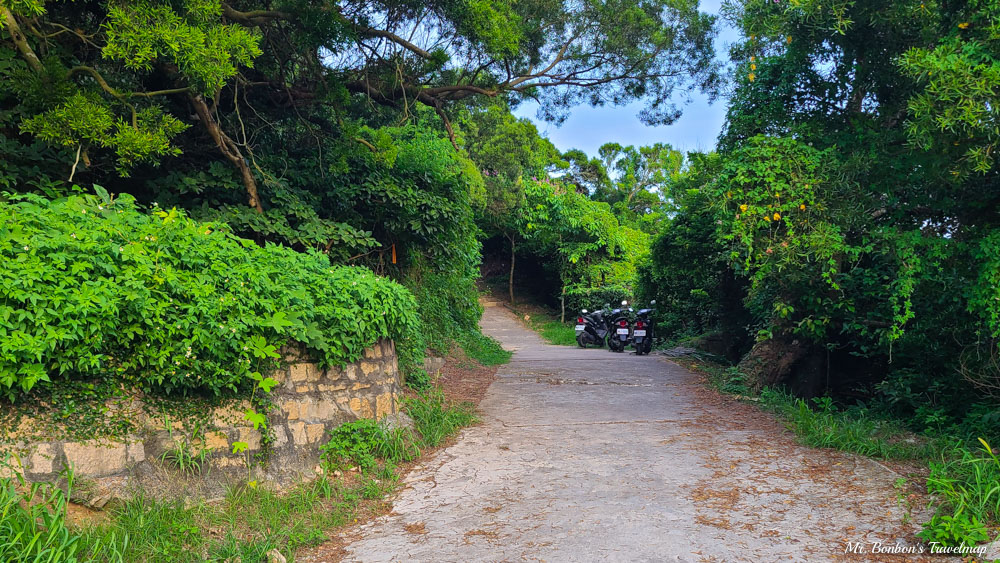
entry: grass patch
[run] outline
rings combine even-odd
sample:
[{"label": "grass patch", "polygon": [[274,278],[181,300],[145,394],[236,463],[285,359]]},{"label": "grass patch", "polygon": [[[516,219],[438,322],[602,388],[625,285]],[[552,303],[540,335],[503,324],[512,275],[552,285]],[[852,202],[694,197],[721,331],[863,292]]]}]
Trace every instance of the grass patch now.
[{"label": "grass patch", "polygon": [[930,475],[927,480],[928,491],[938,499],[939,505],[933,518],[924,524],[920,537],[928,541],[935,541],[947,546],[972,545],[990,540],[989,526],[995,527],[1000,521],[1000,459],[997,454],[985,440],[980,438],[979,448],[969,448],[960,443],[949,450],[939,460],[930,462]]},{"label": "grass patch", "polygon": [[529,310],[514,309],[515,313],[529,328],[537,333],[547,342],[554,345],[577,346],[575,328],[575,323],[562,323],[554,317],[540,309],[533,307]]},{"label": "grass patch", "polygon": [[779,414],[785,419],[787,427],[794,432],[802,443],[814,447],[831,448],[883,459],[904,459],[927,458],[934,452],[933,445],[924,440],[918,440],[898,421],[875,416],[870,410],[861,407],[839,410],[828,396],[812,399],[812,405],[783,391],[767,389],[760,396],[762,406]]},{"label": "grass patch", "polygon": [[493,338],[477,332],[466,334],[459,342],[459,344],[467,356],[474,359],[484,366],[492,366],[505,364],[510,360],[512,353],[501,346],[500,342]]},{"label": "grass patch", "polygon": [[477,421],[473,405],[469,403],[453,403],[447,400],[440,388],[433,387],[419,393],[418,397],[406,399],[405,404],[406,413],[413,419],[423,444],[430,447],[435,447],[448,437],[455,433],[461,428]]},{"label": "grass patch", "polygon": [[231,489],[222,503],[186,505],[179,500],[167,501],[153,499],[141,494],[107,511],[107,521],[78,528],[66,522],[67,494],[73,487],[72,474],[67,474],[67,490],[48,484],[28,484],[19,479],[0,479],[0,561],[187,561],[222,560],[263,561],[270,550],[277,549],[284,554],[292,554],[297,548],[319,544],[327,539],[324,531],[344,524],[354,519],[363,498],[379,498],[396,485],[395,474],[379,475],[380,480],[364,474],[358,482],[347,485],[323,476],[283,494],[261,487],[240,487]]},{"label": "grass patch", "polygon": [[556,320],[533,323],[532,328],[538,332],[548,343],[556,345],[571,346],[577,346],[575,329],[574,325],[562,323]]},{"label": "grass patch", "polygon": [[80,530],[81,552],[89,557],[114,561],[188,561],[223,560],[262,561],[273,548],[289,556],[298,548],[316,545],[328,539],[324,531],[345,524],[353,519],[364,496],[365,481],[346,486],[324,476],[303,484],[282,495],[264,487],[239,487],[231,489],[222,503],[186,506],[180,501],[160,501],[140,495],[111,510],[109,522]]}]

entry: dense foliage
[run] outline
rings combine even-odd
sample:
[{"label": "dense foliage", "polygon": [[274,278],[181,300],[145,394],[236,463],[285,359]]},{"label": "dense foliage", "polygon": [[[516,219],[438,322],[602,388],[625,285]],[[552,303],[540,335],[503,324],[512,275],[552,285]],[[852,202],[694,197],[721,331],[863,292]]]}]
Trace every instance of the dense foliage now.
[{"label": "dense foliage", "polygon": [[[714,17],[698,12],[696,0],[615,3],[496,3],[468,1],[421,4],[367,2],[170,0],[135,2],[79,2],[28,0],[0,4],[0,187],[62,198],[94,183],[134,197],[138,204],[183,209],[192,219],[228,224],[233,233],[263,246],[274,243],[302,252],[324,252],[334,264],[358,264],[406,285],[416,296],[421,329],[410,332],[414,344],[401,349],[446,351],[455,339],[478,349],[488,345],[478,333],[475,281],[480,260],[479,229],[510,234],[511,245],[537,238],[537,255],[556,257],[565,278],[585,265],[644,252],[642,237],[626,236],[623,244],[606,209],[557,191],[535,194],[548,204],[568,205],[572,214],[551,211],[543,229],[518,221],[526,203],[528,178],[545,178],[561,162],[557,151],[527,122],[512,118],[510,108],[526,99],[545,100],[543,117],[559,121],[573,104],[646,102],[641,118],[667,124],[679,115],[669,96],[677,88],[697,87],[714,93],[719,77],[712,44]],[[573,220],[582,233],[564,246],[552,235]],[[627,261],[601,269],[600,276],[628,277],[633,270]],[[601,219],[599,233],[574,214]]]},{"label": "dense foliage", "polygon": [[[670,198],[677,211],[654,241],[651,261],[643,267],[644,291],[671,305],[664,324],[674,336],[720,331],[746,353],[741,365],[751,388],[787,383],[806,396],[825,392],[877,401],[921,430],[952,427],[964,436],[995,435],[997,389],[1000,383],[997,312],[998,170],[993,159],[997,105],[1000,99],[995,72],[1000,55],[995,3],[750,1],[727,3],[726,14],[744,36],[732,49],[734,87],[718,156],[691,159],[674,180]],[[727,321],[742,318],[742,327]]]},{"label": "dense foliage", "polygon": [[41,382],[57,382],[65,378],[114,379],[169,393],[226,393],[245,387],[253,368],[247,342],[260,338],[274,345],[299,343],[326,366],[355,361],[377,338],[393,338],[405,345],[418,324],[414,300],[406,289],[361,267],[332,266],[326,256],[317,252],[301,253],[274,244],[262,247],[233,235],[227,225],[194,221],[176,209],[143,212],[128,195],[112,199],[104,192],[101,197],[75,197],[54,201],[28,195],[0,205],[0,258],[5,266],[0,272],[0,392],[13,399]]}]

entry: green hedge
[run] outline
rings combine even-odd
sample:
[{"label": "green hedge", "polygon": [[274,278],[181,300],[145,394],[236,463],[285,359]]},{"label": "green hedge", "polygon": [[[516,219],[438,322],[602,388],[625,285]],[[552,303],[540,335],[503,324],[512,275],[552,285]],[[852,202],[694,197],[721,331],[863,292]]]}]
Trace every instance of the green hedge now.
[{"label": "green hedge", "polygon": [[576,314],[582,309],[594,310],[604,308],[606,304],[617,306],[624,300],[631,300],[631,294],[625,287],[613,285],[593,288],[588,287],[582,288],[568,288],[565,293],[565,306],[568,314]]},{"label": "green hedge", "polygon": [[[261,246],[233,235],[225,224],[196,222],[177,209],[141,211],[129,195],[112,200],[101,189],[102,197],[74,197],[52,201],[36,196],[18,196],[0,204],[0,370],[0,392],[12,400],[42,381],[117,376],[143,388],[169,393],[220,393],[238,390],[254,367],[248,347],[251,338],[263,338],[273,345],[300,342],[325,366],[351,362],[380,337],[395,339],[404,349],[419,322],[413,297],[404,287],[360,267],[332,266],[326,256],[316,252],[302,253],[277,245]],[[419,362],[422,350],[405,354]]]}]

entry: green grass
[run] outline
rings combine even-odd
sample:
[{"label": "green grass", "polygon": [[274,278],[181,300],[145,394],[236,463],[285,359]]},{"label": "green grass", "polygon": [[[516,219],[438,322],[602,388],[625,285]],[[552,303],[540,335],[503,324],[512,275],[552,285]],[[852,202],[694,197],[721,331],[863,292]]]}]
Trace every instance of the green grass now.
[{"label": "green grass", "polygon": [[434,447],[464,426],[475,423],[477,419],[473,406],[467,403],[454,404],[449,402],[439,388],[433,387],[422,392],[415,398],[407,399],[405,403],[405,409],[407,413],[414,421],[416,428],[424,445]]},{"label": "green grass", "polygon": [[538,323],[533,323],[532,328],[538,332],[548,343],[556,345],[571,346],[577,346],[575,329],[575,325],[562,323],[555,320]]},{"label": "green grass", "polygon": [[[59,561],[72,560],[80,550],[79,538],[68,530],[65,519],[67,499],[65,492],[49,484],[33,484],[28,486],[21,477],[0,479],[0,561]],[[1,460],[0,468],[6,469],[12,467],[8,460]]]},{"label": "green grass", "polygon": [[515,309],[515,314],[524,321],[525,314],[529,317],[526,323],[532,330],[536,332],[547,342],[554,345],[577,346],[575,328],[575,323],[563,323],[545,312],[534,309],[527,313]]},{"label": "green grass", "polygon": [[899,421],[875,416],[868,409],[858,408],[839,410],[829,397],[813,399],[814,406],[785,392],[767,388],[760,396],[762,406],[779,414],[785,419],[786,426],[794,432],[802,443],[814,447],[832,448],[882,459],[905,459],[926,458],[934,453],[934,445],[924,440],[917,440]]},{"label": "green grass", "polygon": [[[66,522],[67,492],[50,484],[27,484],[17,479],[0,479],[0,560],[7,562],[62,561],[184,561],[223,560],[263,561],[267,552],[275,548],[288,556],[300,547],[318,544],[327,539],[324,531],[351,521],[362,498],[379,498],[395,486],[396,480],[394,474],[378,480],[366,475],[359,484],[348,487],[324,477],[301,484],[283,495],[262,487],[240,487],[231,489],[222,503],[199,503],[189,506],[178,500],[162,501],[140,494],[107,511],[107,521],[77,529]],[[72,474],[67,474],[68,490],[72,489]]]},{"label": "green grass", "polygon": [[1000,459],[985,440],[980,439],[980,447],[971,449],[960,443],[944,453],[939,460],[930,462],[930,474],[927,480],[928,491],[938,499],[939,505],[933,519],[926,523],[920,536],[928,541],[936,541],[945,545],[970,545],[987,541],[990,537],[988,527],[1000,524]]},{"label": "green grass", "polygon": [[[109,522],[79,530],[81,553],[89,557],[116,561],[186,561],[221,560],[264,561],[269,550],[276,549],[288,556],[301,547],[316,545],[328,539],[324,531],[351,522],[369,484],[367,480],[348,488],[323,476],[312,482],[301,484],[283,495],[264,487],[233,487],[221,503],[186,506],[179,500],[163,501],[139,495],[111,510]],[[393,481],[383,486],[382,491],[394,485]]]},{"label": "green grass", "polygon": [[461,339],[459,343],[466,355],[474,359],[484,366],[491,366],[504,364],[508,362],[512,356],[512,352],[505,350],[497,340],[491,337],[490,337],[477,332],[468,334]]}]

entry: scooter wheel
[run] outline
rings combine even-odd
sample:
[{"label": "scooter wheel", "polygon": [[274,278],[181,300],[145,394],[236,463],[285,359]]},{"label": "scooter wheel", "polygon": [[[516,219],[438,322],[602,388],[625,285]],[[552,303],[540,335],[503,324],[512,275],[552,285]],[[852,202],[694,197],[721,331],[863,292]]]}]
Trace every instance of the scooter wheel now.
[{"label": "scooter wheel", "polygon": [[587,348],[586,342],[583,337],[584,337],[585,333],[582,333],[578,335],[576,339],[579,346],[579,347],[583,348]]}]

